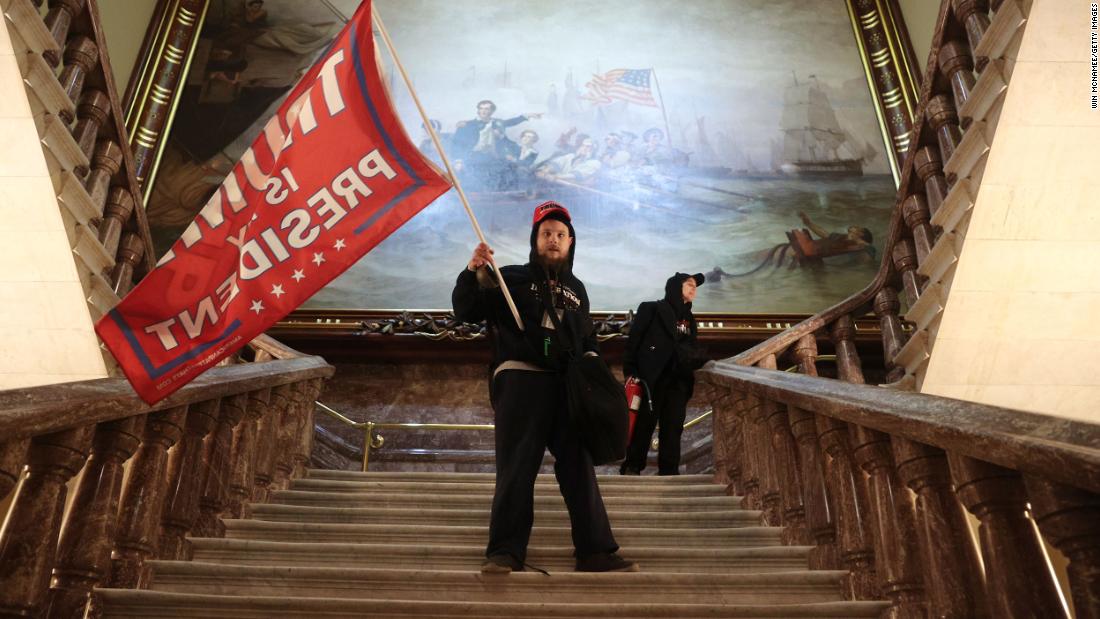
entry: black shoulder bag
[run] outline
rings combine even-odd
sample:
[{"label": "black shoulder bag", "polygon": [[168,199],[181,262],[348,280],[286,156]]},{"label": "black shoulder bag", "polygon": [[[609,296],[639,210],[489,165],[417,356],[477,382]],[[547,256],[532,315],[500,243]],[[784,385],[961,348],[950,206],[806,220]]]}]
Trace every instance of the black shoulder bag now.
[{"label": "black shoulder bag", "polygon": [[628,409],[622,386],[599,355],[577,355],[569,341],[551,300],[551,292],[547,283],[543,282],[541,288],[544,305],[555,328],[559,342],[568,359],[564,377],[566,384],[568,413],[572,422],[595,465],[599,465],[622,460],[625,456],[628,426]]}]

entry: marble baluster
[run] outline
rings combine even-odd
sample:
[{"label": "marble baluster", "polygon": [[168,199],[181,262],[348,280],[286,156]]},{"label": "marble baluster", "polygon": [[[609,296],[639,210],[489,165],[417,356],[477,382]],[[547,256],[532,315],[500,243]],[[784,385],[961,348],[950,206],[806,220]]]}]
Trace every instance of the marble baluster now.
[{"label": "marble baluster", "polygon": [[917,150],[914,156],[914,168],[925,189],[924,193],[930,216],[934,216],[943,203],[949,191],[948,184],[943,169],[943,161],[939,149],[932,146],[925,146]]},{"label": "marble baluster", "polygon": [[296,444],[295,461],[295,477],[305,477],[311,458],[314,433],[316,402],[319,398],[324,386],[324,379],[317,378],[310,380],[304,391],[304,401],[302,405],[302,414],[298,431],[298,440]]},{"label": "marble baluster", "polygon": [[758,398],[749,394],[743,394],[738,403],[738,414],[741,419],[743,431],[742,435],[744,458],[744,468],[742,472],[744,494],[741,508],[753,510],[763,510],[761,478],[761,471],[759,447],[759,433],[755,421],[756,409],[762,405]]},{"label": "marble baluster", "polygon": [[247,509],[254,484],[254,475],[258,436],[259,423],[267,409],[267,405],[270,398],[270,387],[261,390],[250,392],[246,412],[246,417],[234,432],[231,454],[232,472],[230,476],[229,499],[226,513],[233,518],[248,518]]},{"label": "marble baluster", "polygon": [[[888,435],[852,423],[849,428],[851,450],[854,461],[868,474],[864,481],[869,502],[869,512],[878,581],[884,596],[891,601],[891,607],[883,616],[898,619],[923,619],[926,615],[923,584],[919,566],[919,550],[915,540],[916,530],[914,510],[911,497],[898,479],[892,458],[891,443]],[[854,344],[854,324],[850,316],[843,316],[834,323],[831,334],[836,349],[838,377],[845,382],[860,384],[865,383],[859,357]]]},{"label": "marble baluster", "polygon": [[[956,16],[964,25],[967,35],[970,50],[977,50],[980,41],[991,24],[989,14],[990,7],[988,0],[950,0]],[[977,69],[980,73],[988,63],[988,58],[979,57],[975,61]]]},{"label": "marble baluster", "polygon": [[145,562],[153,557],[158,539],[160,522],[168,489],[167,478],[168,450],[180,440],[188,406],[179,406],[147,415],[141,444],[131,463],[121,505],[109,583],[111,588],[136,588],[145,584],[148,578]]},{"label": "marble baluster", "polygon": [[0,444],[0,501],[6,498],[16,485],[27,462],[27,455],[30,439],[16,439]]},{"label": "marble baluster", "polygon": [[911,194],[904,202],[902,209],[905,222],[911,231],[916,253],[918,265],[923,263],[930,252],[935,240],[934,233],[930,221],[931,216],[925,196],[919,193]]},{"label": "marble baluster", "polygon": [[[47,28],[59,48],[64,48],[73,19],[84,10],[85,0],[49,0],[49,10],[44,21]],[[59,52],[48,50],[41,54],[48,64],[55,68],[60,65],[61,58]],[[37,1],[36,5],[42,3]]]},{"label": "marble baluster", "polygon": [[193,535],[197,537],[223,537],[225,528],[219,517],[228,505],[229,485],[231,470],[231,453],[233,433],[244,418],[248,400],[248,393],[243,393],[222,400],[220,412],[215,430],[208,438],[209,445],[203,467],[205,479],[200,504],[200,514],[193,528]]},{"label": "marble baluster", "polygon": [[70,513],[59,540],[57,560],[49,593],[48,617],[83,617],[91,597],[93,587],[102,585],[110,569],[111,551],[115,538],[119,504],[124,474],[123,464],[132,456],[140,444],[140,430],[145,415],[139,415],[100,424],[96,427],[91,456],[75,492]]},{"label": "marble baluster", "polygon": [[[970,51],[965,44],[955,41],[948,41],[941,46],[938,56],[938,64],[942,73],[950,80],[955,109],[960,111],[969,97],[976,83],[973,71],[974,63]],[[968,123],[963,123],[961,128],[966,129]]]},{"label": "marble baluster", "polygon": [[[88,89],[81,94],[77,110],[77,121],[72,133],[85,156],[91,161],[93,157],[97,138],[100,130],[107,122],[110,112],[110,101],[108,95],[99,89]],[[87,175],[89,169],[85,168],[73,171],[81,178]]]},{"label": "marble baluster", "polygon": [[[768,417],[779,412],[780,404],[770,400],[760,399],[760,405],[755,408],[756,445],[759,450],[759,461],[761,465],[761,498],[766,522],[771,526],[785,526],[784,515],[780,486],[778,455],[773,448],[772,431],[768,424]],[[757,365],[761,368],[775,370],[777,366],[776,355],[768,355]]]},{"label": "marble baluster", "polygon": [[111,282],[114,292],[121,297],[128,293],[133,285],[133,275],[136,267],[144,255],[145,245],[141,237],[133,233],[124,233],[117,255],[118,259],[111,275]]},{"label": "marble baluster", "polygon": [[204,480],[203,467],[206,437],[214,431],[219,415],[220,399],[213,399],[190,405],[181,442],[171,455],[169,463],[169,487],[165,499],[164,512],[157,552],[157,559],[176,560],[189,559],[189,546],[185,538],[198,518],[200,497],[202,493]]},{"label": "marble baluster", "polygon": [[899,477],[916,496],[917,538],[921,547],[923,579],[925,584],[929,616],[962,619],[989,619],[981,560],[962,506],[955,494],[945,453],[939,449],[896,436],[891,440]]},{"label": "marble baluster", "polygon": [[879,592],[875,572],[875,561],[868,503],[863,486],[857,478],[858,471],[854,465],[849,444],[847,423],[818,414],[816,421],[818,437],[822,450],[827,454],[826,473],[834,503],[840,564],[848,571],[844,592],[846,599],[860,600],[879,599]]},{"label": "marble baluster", "polygon": [[134,207],[134,199],[128,190],[120,186],[115,186],[109,191],[103,221],[99,228],[99,240],[108,253],[113,256],[117,254],[120,241],[125,224],[132,214]]},{"label": "marble baluster", "polygon": [[1027,475],[1025,482],[1034,518],[1041,532],[1069,561],[1067,572],[1076,619],[1100,619],[1100,496],[1074,487]]},{"label": "marble baluster", "polygon": [[1046,559],[1034,526],[1027,514],[1027,494],[1018,472],[975,459],[949,454],[949,462],[957,493],[964,506],[980,521],[979,537],[986,573],[986,593],[991,618],[1041,617],[1046,618],[1064,617],[1056,585],[1046,566]]},{"label": "marble baluster", "polygon": [[873,305],[873,311],[879,319],[883,345],[884,364],[887,370],[886,378],[887,382],[895,382],[903,377],[905,373],[905,369],[893,362],[906,340],[899,317],[900,305],[896,290],[889,286],[885,286],[876,294]]},{"label": "marble baluster", "polygon": [[0,616],[39,616],[44,608],[67,495],[66,485],[84,466],[92,441],[94,425],[35,437],[30,442],[26,477],[18,488],[0,534]]},{"label": "marble baluster", "polygon": [[[70,100],[75,104],[79,103],[87,75],[95,68],[99,60],[99,49],[95,42],[87,36],[80,35],[69,39],[64,51],[65,66],[58,79]],[[67,123],[72,122],[73,118],[63,118]]]},{"label": "marble baluster", "polygon": [[906,238],[895,243],[892,252],[892,256],[895,268],[900,274],[903,286],[906,293],[908,304],[911,308],[917,300],[925,285],[924,279],[917,271],[917,261],[916,252],[913,242]]},{"label": "marble baluster", "polygon": [[[957,148],[961,140],[961,133],[956,108],[948,96],[941,94],[930,98],[926,105],[926,116],[936,135],[941,155],[941,160],[945,162],[949,161],[952,155]],[[949,185],[955,181],[951,178],[946,178]]]},{"label": "marble baluster", "polygon": [[[867,489],[853,457],[847,423],[819,414],[817,421],[819,439],[822,447],[829,457],[832,493],[835,503],[841,562],[849,572],[848,584],[846,594],[849,599],[879,599],[879,589],[876,576],[877,563],[874,551],[873,526]],[[831,328],[831,336],[837,349],[837,364],[839,378],[848,382],[863,383],[864,379],[857,357],[847,353],[847,348],[855,349],[850,333],[855,329],[850,316],[842,316]]]},{"label": "marble baluster", "polygon": [[290,385],[280,385],[270,390],[270,398],[266,411],[260,420],[257,432],[258,439],[254,473],[254,483],[251,497],[253,502],[262,503],[267,500],[275,474],[275,464],[277,456],[277,440],[284,413],[290,398]]},{"label": "marble baluster", "polygon": [[[825,459],[819,444],[816,426],[816,415],[809,411],[788,405],[787,413],[791,431],[797,446],[806,523],[815,545],[809,556],[809,569],[822,570],[838,569],[840,565],[837,554],[836,529],[825,470]],[[816,365],[817,349],[815,335],[809,334],[802,337],[791,349],[802,375],[817,376]]]},{"label": "marble baluster", "polygon": [[776,403],[767,414],[766,422],[771,434],[771,447],[775,457],[777,475],[782,503],[783,541],[789,545],[809,545],[811,540],[806,521],[806,508],[803,502],[803,486],[797,446],[793,435],[787,406]]},{"label": "marble baluster", "polygon": [[274,473],[272,485],[274,489],[283,490],[287,489],[293,473],[294,442],[300,413],[300,395],[301,383],[286,385],[287,400],[283,409],[282,421],[277,430],[276,437],[276,444],[278,448],[274,458],[273,469]]},{"label": "marble baluster", "polygon": [[96,142],[96,147],[91,160],[91,171],[86,180],[85,186],[97,213],[103,213],[106,204],[111,178],[119,171],[123,158],[123,153],[116,142],[109,139],[101,139]]}]

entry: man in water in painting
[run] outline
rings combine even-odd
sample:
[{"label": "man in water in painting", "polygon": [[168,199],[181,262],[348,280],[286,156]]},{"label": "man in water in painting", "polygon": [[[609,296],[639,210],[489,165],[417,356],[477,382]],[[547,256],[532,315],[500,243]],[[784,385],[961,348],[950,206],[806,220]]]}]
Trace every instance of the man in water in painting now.
[{"label": "man in water in painting", "polygon": [[876,254],[871,231],[867,228],[853,225],[848,227],[846,233],[835,232],[830,233],[812,221],[806,213],[798,212],[802,223],[819,239],[812,242],[822,257],[844,253],[863,251],[873,259]]}]

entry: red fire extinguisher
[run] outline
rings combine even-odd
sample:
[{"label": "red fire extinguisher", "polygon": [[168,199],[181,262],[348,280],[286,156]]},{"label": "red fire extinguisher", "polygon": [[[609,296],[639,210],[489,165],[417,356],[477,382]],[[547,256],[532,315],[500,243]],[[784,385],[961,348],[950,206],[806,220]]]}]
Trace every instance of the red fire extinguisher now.
[{"label": "red fire extinguisher", "polygon": [[632,437],[635,425],[642,401],[643,393],[648,396],[648,391],[643,381],[634,377],[629,377],[625,384],[625,394],[629,410],[627,439],[628,443]]}]

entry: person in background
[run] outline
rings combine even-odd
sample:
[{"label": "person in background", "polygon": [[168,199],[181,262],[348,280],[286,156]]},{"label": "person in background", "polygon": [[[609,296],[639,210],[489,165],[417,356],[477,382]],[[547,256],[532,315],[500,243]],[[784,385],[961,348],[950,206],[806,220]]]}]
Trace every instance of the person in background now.
[{"label": "person in background", "polygon": [[693,275],[678,272],[667,280],[664,299],[640,303],[629,333],[623,366],[625,377],[641,380],[649,391],[650,398],[645,398],[619,472],[624,475],[639,475],[646,466],[649,446],[655,426],[659,425],[658,475],[679,475],[681,440],[687,404],[693,394],[695,370],[702,366],[705,360],[697,344],[697,325],[691,309],[699,285],[704,284],[705,276],[700,273]]}]

